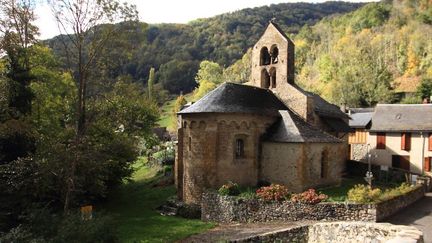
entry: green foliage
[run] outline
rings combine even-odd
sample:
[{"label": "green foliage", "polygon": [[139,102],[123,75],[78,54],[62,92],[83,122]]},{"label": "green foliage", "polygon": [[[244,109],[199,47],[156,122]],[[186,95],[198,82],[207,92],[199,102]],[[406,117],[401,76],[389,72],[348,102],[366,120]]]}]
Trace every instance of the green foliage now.
[{"label": "green foliage", "polygon": [[259,188],[256,192],[256,196],[261,199],[267,201],[281,201],[286,200],[290,198],[290,194],[288,190],[285,186],[277,184],[272,184],[272,185],[264,187]]},{"label": "green foliage", "polygon": [[384,201],[389,200],[395,197],[403,195],[415,189],[417,187],[412,186],[407,183],[403,183],[397,187],[388,189],[385,190],[379,198],[379,201]]},{"label": "green foliage", "polygon": [[390,17],[390,11],[391,7],[387,4],[383,3],[372,3],[368,4],[353,14],[351,25],[354,30],[358,31],[363,29],[367,29],[383,25]]},{"label": "green foliage", "polygon": [[[373,106],[378,103],[390,103],[395,101],[394,92],[412,92],[416,85],[414,81],[422,78],[427,79],[432,73],[432,56],[428,54],[432,49],[432,45],[429,40],[432,35],[432,27],[418,22],[415,10],[432,8],[420,2],[398,1],[391,2],[371,3],[351,13],[324,19],[312,27],[308,26],[304,27],[294,39],[296,46],[296,71],[298,69],[297,82],[306,89],[317,93],[334,103],[353,107],[362,106]],[[397,19],[403,18],[402,22]]]},{"label": "green foliage", "polygon": [[200,63],[199,68],[199,69],[195,78],[196,82],[199,84],[204,81],[210,82],[215,84],[219,84],[223,82],[223,69],[219,64],[206,60],[205,60]]},{"label": "green foliage", "polygon": [[248,187],[244,189],[242,188],[240,188],[240,192],[241,191],[239,195],[237,196],[240,198],[248,199],[252,199],[257,198],[256,190],[253,188]]},{"label": "green foliage", "polygon": [[202,80],[199,85],[199,87],[194,90],[193,95],[193,100],[196,101],[200,99],[208,93],[217,87],[215,83],[206,80]]},{"label": "green foliage", "polygon": [[52,215],[42,210],[34,209],[35,212],[28,215],[30,224],[24,225],[19,225],[0,237],[0,241],[5,242],[34,242],[38,243],[47,242],[102,242],[118,242],[116,227],[113,220],[109,217],[101,214],[94,213],[92,220],[82,220],[80,215],[75,213],[65,216]]},{"label": "green foliage", "polygon": [[197,66],[197,62],[193,61],[183,61],[175,59],[166,63],[161,66],[157,74],[157,80],[162,84],[163,88],[174,94],[182,92],[190,92],[194,88],[195,84],[194,77],[196,72],[198,68]]},{"label": "green foliage", "polygon": [[167,198],[175,196],[176,192],[174,186],[162,187],[156,187],[154,186],[161,177],[156,175],[160,167],[154,166],[150,167],[139,164],[133,176],[131,181],[123,185],[112,193],[107,203],[99,206],[110,213],[118,224],[117,229],[119,233],[119,240],[122,242],[174,242],[182,239],[190,235],[200,233],[210,228],[214,227],[214,224],[202,222],[201,220],[194,220],[177,217],[163,216],[154,209],[166,202]]},{"label": "green foliage", "polygon": [[403,195],[417,188],[406,183],[402,183],[402,184],[396,187],[392,188],[388,188],[384,190],[384,191],[378,188],[372,189],[365,185],[356,185],[352,189],[348,191],[348,200],[352,202],[361,203],[376,203],[392,199],[392,198]]},{"label": "green foliage", "polygon": [[[312,25],[324,17],[337,13],[346,13],[364,5],[360,3],[329,2],[320,4],[300,3],[284,3],[250,9],[245,9],[205,19],[199,19],[186,24],[156,24],[148,25],[144,23],[120,23],[115,25],[117,34],[108,44],[104,54],[107,58],[102,62],[103,68],[93,70],[96,77],[108,77],[113,81],[119,76],[128,76],[141,83],[146,84],[151,66],[156,69],[156,83],[163,83],[163,88],[167,90],[172,94],[177,94],[181,91],[186,93],[194,89],[196,84],[194,80],[198,69],[198,63],[204,60],[211,60],[223,67],[227,67],[241,59],[245,52],[255,44],[271,18],[275,17],[282,28],[289,33],[297,33],[304,24]],[[248,62],[236,65],[234,75],[226,74],[229,76],[228,81],[241,82],[248,80],[248,70],[239,67],[250,64]],[[62,40],[68,42],[68,36],[59,36],[47,41],[63,61],[66,55],[62,47]],[[130,46],[124,48],[126,43]]]},{"label": "green foliage", "polygon": [[180,111],[183,106],[187,104],[187,101],[183,95],[179,95],[181,96],[178,96],[176,100],[174,105],[173,112],[174,114]]},{"label": "green foliage", "polygon": [[154,77],[155,73],[155,69],[152,67],[150,70],[149,74],[149,78],[147,84],[148,99],[151,100],[153,99],[153,88],[155,76]]},{"label": "green foliage", "polygon": [[402,104],[418,104],[422,103],[422,98],[417,95],[409,95],[405,97],[399,102]]},{"label": "green foliage", "polygon": [[77,242],[89,243],[93,242],[108,243],[119,242],[117,237],[116,226],[111,218],[106,216],[99,217],[97,213],[92,220],[82,220],[79,214],[72,214],[62,220],[59,226],[57,234],[52,241],[55,242]]},{"label": "green foliage", "polygon": [[223,75],[224,81],[240,83],[245,83],[249,81],[249,79],[251,72],[251,56],[252,50],[250,47],[240,60],[238,60],[227,68],[223,70]]},{"label": "green foliage", "polygon": [[292,195],[291,200],[291,201],[296,202],[311,204],[316,204],[327,199],[328,197],[327,195],[319,193],[316,192],[315,189],[310,189],[306,191],[301,193],[295,194]]},{"label": "green foliage", "polygon": [[380,197],[382,193],[381,189],[378,188],[372,189],[367,185],[357,184],[359,185],[355,185],[352,189],[348,191],[347,198],[349,201],[359,203],[370,203],[377,202]]},{"label": "green foliage", "polygon": [[426,79],[427,78],[423,78],[421,81],[421,82],[417,89],[417,95],[422,99],[426,98],[430,98],[432,95],[432,78]]},{"label": "green foliage", "polygon": [[240,194],[240,189],[238,185],[239,184],[234,183],[230,181],[230,182],[227,183],[223,185],[218,189],[218,193],[221,195],[226,196],[236,196]]}]

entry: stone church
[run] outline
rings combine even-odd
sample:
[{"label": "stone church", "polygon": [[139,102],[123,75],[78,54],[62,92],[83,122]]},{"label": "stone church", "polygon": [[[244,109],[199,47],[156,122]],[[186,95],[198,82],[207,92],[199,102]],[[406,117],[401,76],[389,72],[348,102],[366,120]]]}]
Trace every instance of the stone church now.
[{"label": "stone church", "polygon": [[175,167],[175,180],[178,192],[178,197],[187,203],[200,203],[202,193],[209,188],[216,189],[230,181],[246,186],[256,186],[263,183],[276,183],[286,185],[290,191],[299,192],[309,188],[339,183],[348,151],[345,136],[350,130],[348,123],[349,117],[336,106],[329,103],[317,95],[303,90],[294,83],[294,50],[294,44],[275,23],[271,22],[252,50],[252,69],[250,82],[244,85],[226,82],[221,85],[193,104],[178,112],[178,140]]}]

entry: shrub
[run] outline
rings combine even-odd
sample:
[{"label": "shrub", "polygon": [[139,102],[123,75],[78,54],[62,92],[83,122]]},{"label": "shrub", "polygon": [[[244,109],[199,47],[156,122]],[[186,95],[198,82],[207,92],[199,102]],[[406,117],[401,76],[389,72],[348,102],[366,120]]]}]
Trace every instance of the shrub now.
[{"label": "shrub", "polygon": [[80,242],[84,243],[97,242],[103,242],[107,243],[114,242],[118,242],[114,222],[110,217],[97,215],[91,220],[82,220],[80,215],[75,214],[68,216],[62,220],[61,225],[59,225],[56,237],[53,240],[53,242]]},{"label": "shrub", "polygon": [[296,202],[298,202],[310,204],[316,204],[321,202],[322,201],[327,199],[328,197],[327,195],[323,194],[319,194],[314,190],[316,189],[310,189],[306,191],[301,193],[295,194],[292,195],[291,200],[291,201]]},{"label": "shrub", "polygon": [[382,193],[382,192],[379,188],[373,189],[369,188],[369,186],[360,184],[358,184],[348,191],[348,200],[353,202],[360,203],[368,203],[377,202]]},{"label": "shrub", "polygon": [[415,188],[413,187],[407,183],[402,183],[400,186],[393,188],[385,190],[379,198],[379,201],[384,201],[389,200],[393,198],[407,193],[413,190]]},{"label": "shrub", "polygon": [[259,188],[256,192],[257,197],[266,201],[280,201],[284,200],[289,199],[290,195],[290,194],[288,190],[285,186],[277,184],[272,184],[272,185]]},{"label": "shrub", "polygon": [[239,195],[240,198],[248,199],[252,199],[257,197],[257,196],[254,189],[249,187],[243,190],[240,191],[242,191]]},{"label": "shrub", "polygon": [[235,196],[240,194],[240,190],[238,184],[232,182],[228,182],[228,183],[221,186],[218,191],[220,195],[222,195],[227,196],[227,195],[231,196]]}]

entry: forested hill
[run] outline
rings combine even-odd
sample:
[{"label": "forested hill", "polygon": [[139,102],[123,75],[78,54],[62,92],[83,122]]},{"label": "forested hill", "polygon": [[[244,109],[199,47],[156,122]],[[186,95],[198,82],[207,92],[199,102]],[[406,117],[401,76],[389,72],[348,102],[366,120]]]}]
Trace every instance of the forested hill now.
[{"label": "forested hill", "polygon": [[[424,97],[432,96],[432,2],[425,0],[414,1],[408,0],[394,0],[368,4],[357,10],[339,17],[323,19],[313,26],[304,28],[293,38],[296,45],[296,56],[297,82],[308,90],[318,93],[332,102],[340,105],[345,104],[352,107],[363,106],[372,106],[378,103],[390,103],[394,102],[413,103],[420,103]],[[401,100],[397,93],[415,93],[416,94]]]},{"label": "forested hill", "polygon": [[[196,85],[194,78],[197,72],[200,61],[205,60],[214,61],[225,67],[229,66],[243,55],[258,39],[263,32],[270,19],[275,18],[284,31],[290,34],[296,33],[305,25],[313,25],[328,15],[348,13],[364,5],[360,3],[332,2],[314,4],[308,3],[286,3],[254,8],[249,8],[204,19],[199,19],[186,24],[165,24],[149,25],[142,23],[137,26],[131,26],[125,23],[117,25],[120,35],[110,46],[104,66],[105,71],[97,70],[99,78],[110,79],[115,79],[121,76],[127,76],[146,85],[150,68],[156,67],[156,82],[171,93],[177,94],[181,91],[189,93]],[[59,40],[60,36],[47,41],[57,54],[64,57],[62,45]]]}]

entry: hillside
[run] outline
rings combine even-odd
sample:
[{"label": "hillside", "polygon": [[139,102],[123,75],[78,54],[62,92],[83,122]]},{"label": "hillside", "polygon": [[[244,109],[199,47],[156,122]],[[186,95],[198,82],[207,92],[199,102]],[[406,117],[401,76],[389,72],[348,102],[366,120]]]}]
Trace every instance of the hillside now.
[{"label": "hillside", "polygon": [[379,103],[399,102],[397,93],[416,92],[419,86],[425,87],[421,93],[409,100],[402,100],[402,102],[420,102],[422,97],[431,96],[432,75],[432,1],[423,1],[394,0],[393,2],[389,1],[369,4],[353,12],[337,17],[324,19],[312,27],[304,27],[294,39],[296,46],[296,56],[297,82],[307,89],[316,92],[336,104],[352,106],[369,106]]},{"label": "hillside", "polygon": [[[155,66],[157,81],[172,94],[191,91],[196,85],[194,78],[198,69],[199,61],[208,60],[214,61],[225,67],[229,66],[242,56],[257,40],[264,30],[269,20],[274,17],[283,29],[290,34],[295,34],[305,25],[312,25],[328,15],[348,13],[364,5],[360,3],[330,2],[316,4],[306,3],[286,3],[254,8],[249,8],[204,19],[199,19],[186,24],[166,24],[148,25],[144,23],[135,24],[125,23],[117,24],[119,34],[115,41],[110,44],[109,51],[105,54],[111,62],[103,64],[108,71],[103,73],[98,70],[94,72],[101,72],[96,77],[114,80],[122,76],[128,76],[137,81],[146,84],[150,68]],[[60,40],[63,36],[59,36],[47,41],[47,42],[63,60],[65,56]]]}]

